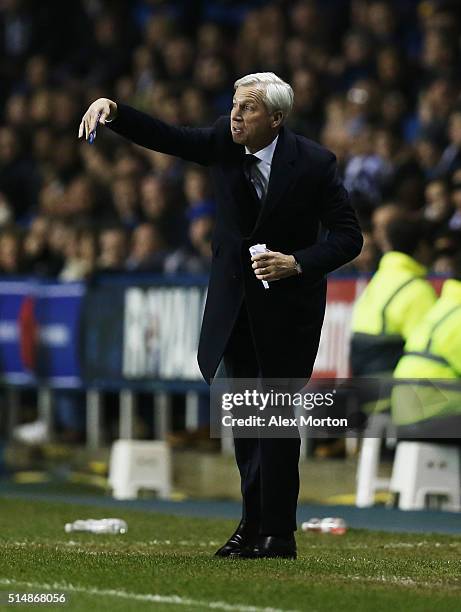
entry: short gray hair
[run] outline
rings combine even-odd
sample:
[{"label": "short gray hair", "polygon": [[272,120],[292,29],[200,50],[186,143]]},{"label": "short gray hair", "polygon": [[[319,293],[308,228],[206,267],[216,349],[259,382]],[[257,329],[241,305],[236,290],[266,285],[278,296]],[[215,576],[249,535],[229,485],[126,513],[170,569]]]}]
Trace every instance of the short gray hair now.
[{"label": "short gray hair", "polygon": [[292,87],[272,72],[261,72],[247,75],[234,82],[234,90],[241,86],[248,86],[255,85],[260,89],[264,91],[263,100],[267,108],[270,113],[281,111],[284,119],[289,115],[293,105],[294,95]]}]

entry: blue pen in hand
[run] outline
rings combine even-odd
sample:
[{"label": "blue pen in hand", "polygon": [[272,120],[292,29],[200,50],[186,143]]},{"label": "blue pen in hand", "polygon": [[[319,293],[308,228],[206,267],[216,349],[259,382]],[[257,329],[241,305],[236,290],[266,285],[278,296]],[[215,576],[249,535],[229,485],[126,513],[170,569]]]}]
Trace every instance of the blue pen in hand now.
[{"label": "blue pen in hand", "polygon": [[89,144],[93,144],[96,138],[96,130],[100,120],[102,113],[102,111],[99,111],[97,119],[96,124],[93,130],[90,132],[89,137]]}]

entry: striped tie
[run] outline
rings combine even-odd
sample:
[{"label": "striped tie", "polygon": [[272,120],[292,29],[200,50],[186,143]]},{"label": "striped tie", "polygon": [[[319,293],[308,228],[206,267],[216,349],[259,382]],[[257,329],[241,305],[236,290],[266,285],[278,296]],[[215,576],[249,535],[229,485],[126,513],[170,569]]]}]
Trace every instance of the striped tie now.
[{"label": "striped tie", "polygon": [[250,154],[246,154],[244,158],[244,166],[245,174],[251,186],[254,190],[256,196],[259,202],[264,198],[264,187],[261,174],[256,164],[261,160],[254,155]]}]

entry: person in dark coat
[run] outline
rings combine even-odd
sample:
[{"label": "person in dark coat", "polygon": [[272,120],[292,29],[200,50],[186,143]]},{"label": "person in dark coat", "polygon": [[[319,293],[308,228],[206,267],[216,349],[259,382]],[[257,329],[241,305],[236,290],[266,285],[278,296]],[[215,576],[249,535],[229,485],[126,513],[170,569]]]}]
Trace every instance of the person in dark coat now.
[{"label": "person in dark coat", "polygon": [[[335,156],[320,145],[290,131],[284,124],[294,102],[291,86],[272,73],[256,73],[236,80],[231,116],[219,118],[211,128],[193,128],[172,126],[122,104],[103,98],[94,101],[83,117],[78,134],[88,139],[98,123],[109,123],[112,130],[140,145],[210,167],[217,205],[215,227],[212,238],[212,260],[209,286],[198,352],[198,362],[204,377],[210,384],[218,370],[231,378],[272,378],[309,380],[318,348],[326,301],[326,274],[340,267],[357,256],[362,248],[362,235],[347,193],[338,176]],[[235,439],[235,453],[242,480],[243,516],[237,530],[218,552],[217,556],[268,557],[296,558],[296,507],[299,488],[299,437]],[[256,244],[266,244],[269,251],[250,257],[249,248]],[[269,281],[269,289],[264,288],[262,280]]]}]

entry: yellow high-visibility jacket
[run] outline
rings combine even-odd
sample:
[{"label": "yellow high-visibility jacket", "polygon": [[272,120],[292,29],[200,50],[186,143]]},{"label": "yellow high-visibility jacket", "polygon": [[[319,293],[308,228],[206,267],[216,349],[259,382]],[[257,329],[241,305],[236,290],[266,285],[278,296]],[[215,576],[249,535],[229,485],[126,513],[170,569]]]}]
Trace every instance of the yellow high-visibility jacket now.
[{"label": "yellow high-visibility jacket", "polygon": [[[394,372],[394,378],[407,380],[405,384],[395,386],[392,393],[392,411],[393,419],[396,424],[410,424],[429,418],[461,412],[461,281],[447,280],[443,285],[441,295],[437,302],[409,337],[405,345],[405,351]],[[412,383],[412,379],[425,379],[424,381]]]},{"label": "yellow high-visibility jacket", "polygon": [[404,342],[436,301],[436,294],[432,286],[426,279],[427,269],[411,257],[401,252],[391,251],[383,256],[376,272],[355,305],[352,320],[351,367],[353,376],[370,376],[382,374],[391,374],[403,352]]}]

